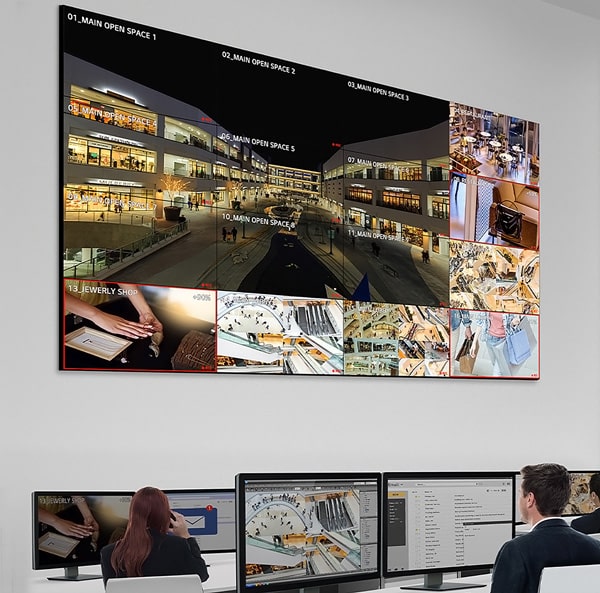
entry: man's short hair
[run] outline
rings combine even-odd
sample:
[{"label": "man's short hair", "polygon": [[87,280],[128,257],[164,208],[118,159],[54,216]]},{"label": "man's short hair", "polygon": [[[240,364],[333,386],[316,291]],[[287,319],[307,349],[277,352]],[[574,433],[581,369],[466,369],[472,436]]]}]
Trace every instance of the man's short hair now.
[{"label": "man's short hair", "polygon": [[600,473],[597,473],[592,475],[590,479],[589,485],[590,495],[593,491],[600,499]]},{"label": "man's short hair", "polygon": [[524,495],[530,492],[534,494],[538,512],[544,517],[553,516],[561,516],[569,500],[571,489],[571,482],[568,470],[563,465],[552,463],[543,463],[541,464],[524,466],[521,470],[522,479],[521,486]]}]

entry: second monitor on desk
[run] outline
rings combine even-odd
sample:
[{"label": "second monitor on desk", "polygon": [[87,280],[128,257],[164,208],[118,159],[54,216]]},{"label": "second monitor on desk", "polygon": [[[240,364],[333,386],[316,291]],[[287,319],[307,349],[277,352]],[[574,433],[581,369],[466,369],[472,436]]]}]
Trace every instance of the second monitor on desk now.
[{"label": "second monitor on desk", "polygon": [[436,590],[468,588],[482,586],[474,583],[443,583],[443,573],[473,569],[491,569],[501,545],[514,537],[514,475],[509,472],[426,473],[422,472],[384,473],[382,487],[384,495],[383,524],[383,577],[388,578],[424,574],[424,584],[414,586],[402,586],[403,589]]}]

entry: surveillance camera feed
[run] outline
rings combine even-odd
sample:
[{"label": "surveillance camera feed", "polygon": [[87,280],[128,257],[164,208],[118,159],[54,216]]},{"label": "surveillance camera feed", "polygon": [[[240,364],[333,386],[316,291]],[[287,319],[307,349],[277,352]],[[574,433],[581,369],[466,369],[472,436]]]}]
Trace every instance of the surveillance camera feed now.
[{"label": "surveillance camera feed", "polygon": [[263,475],[241,474],[237,481],[239,519],[238,524],[238,586],[241,591],[257,586],[274,590],[323,585],[334,585],[344,582],[372,579],[379,576],[379,538],[380,478],[377,474],[353,475]]},{"label": "surveillance camera feed", "polygon": [[[540,124],[521,117],[366,80],[68,6],[60,6],[61,169],[60,244],[59,368],[64,371],[83,371],[342,376],[399,379],[539,379],[540,253]],[[302,110],[290,110],[289,96]],[[168,75],[155,64],[169,63]]]},{"label": "surveillance camera feed", "polygon": [[65,572],[64,576],[48,577],[52,580],[84,580],[101,578],[100,574],[83,575],[78,573],[78,567],[100,564],[100,550],[106,545],[115,542],[124,535],[129,516],[129,507],[133,492],[76,492],[64,491],[34,492],[32,496],[33,510],[33,568],[37,570],[53,568],[63,568]]}]

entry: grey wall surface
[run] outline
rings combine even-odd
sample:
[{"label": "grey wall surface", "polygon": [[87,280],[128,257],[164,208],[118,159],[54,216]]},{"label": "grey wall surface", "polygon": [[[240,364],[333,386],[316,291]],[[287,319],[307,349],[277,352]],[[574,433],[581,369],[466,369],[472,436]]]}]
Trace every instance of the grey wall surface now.
[{"label": "grey wall surface", "polygon": [[282,377],[198,376],[58,372],[58,238],[60,193],[58,183],[58,3],[45,0],[7,0],[1,22],[3,211],[1,239],[3,272],[2,409],[0,416],[0,588],[3,593],[27,591],[32,576],[30,492],[37,489],[135,489],[148,484],[164,488],[232,486],[235,472],[293,470],[516,469],[529,462],[558,461],[576,470],[600,467],[599,339],[598,180],[600,156],[600,23],[537,0],[501,3],[478,0],[305,0],[301,2],[274,0],[207,2],[203,0],[73,2],[74,6],[247,50],[540,122],[542,171],[541,186],[541,380],[531,381]]}]

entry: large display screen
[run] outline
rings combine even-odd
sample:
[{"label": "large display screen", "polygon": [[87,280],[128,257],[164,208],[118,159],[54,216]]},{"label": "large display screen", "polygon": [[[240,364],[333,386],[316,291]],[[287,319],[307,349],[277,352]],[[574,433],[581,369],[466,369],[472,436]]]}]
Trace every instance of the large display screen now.
[{"label": "large display screen", "polygon": [[164,490],[170,502],[171,508],[184,516],[190,535],[196,539],[202,553],[223,552],[235,552],[236,546],[235,515],[235,489],[225,489],[171,490]]},{"label": "large display screen", "polygon": [[236,478],[236,494],[238,498],[238,511],[237,590],[241,592],[256,587],[270,591],[313,586],[338,585],[342,583],[380,578],[380,544],[381,474],[307,474],[239,474]]},{"label": "large display screen", "polygon": [[440,378],[482,377],[539,379],[540,124],[522,117],[357,78],[72,7],[60,7],[60,244],[60,370],[74,370]]},{"label": "large display screen", "polygon": [[[443,573],[468,569],[480,569],[492,567],[500,547],[514,536],[514,475],[510,473],[383,473],[384,510],[383,531],[383,571],[386,578],[425,573],[425,585],[410,588],[438,590],[442,586]],[[455,584],[445,583],[443,588],[460,588]]]},{"label": "large display screen", "polygon": [[53,579],[82,580],[89,578],[101,578],[101,574],[83,575],[78,572],[79,566],[100,565],[100,551],[105,545],[115,542],[124,535],[129,515],[129,506],[134,492],[106,492],[38,491],[32,493],[33,515],[33,568],[37,570],[55,568],[65,568],[64,577],[52,577]]}]

